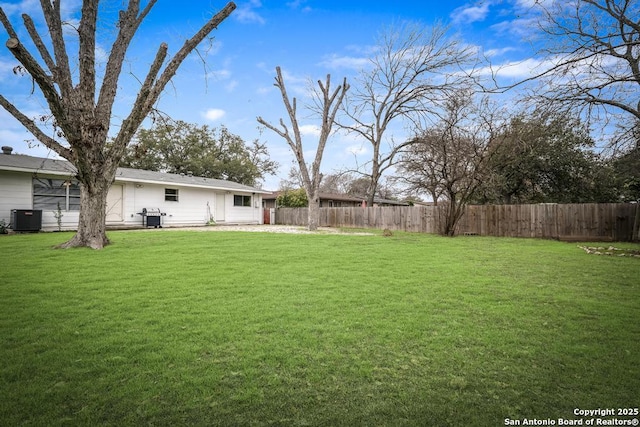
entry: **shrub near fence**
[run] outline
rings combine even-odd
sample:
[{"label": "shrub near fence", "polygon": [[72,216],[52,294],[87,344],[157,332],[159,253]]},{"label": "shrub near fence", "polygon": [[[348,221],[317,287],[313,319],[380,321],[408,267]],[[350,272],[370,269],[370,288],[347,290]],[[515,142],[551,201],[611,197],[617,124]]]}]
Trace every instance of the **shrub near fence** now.
[{"label": "shrub near fence", "polygon": [[[634,224],[637,219],[638,204],[536,204],[534,205],[471,205],[466,207],[465,212],[457,227],[457,234],[473,234],[493,236],[546,238],[553,239],[583,241],[632,241]],[[320,208],[320,226],[387,229],[427,233],[439,233],[441,206],[414,207],[395,206],[363,208],[359,207],[341,208]],[[307,208],[278,208],[276,214],[276,224],[307,226]]]}]

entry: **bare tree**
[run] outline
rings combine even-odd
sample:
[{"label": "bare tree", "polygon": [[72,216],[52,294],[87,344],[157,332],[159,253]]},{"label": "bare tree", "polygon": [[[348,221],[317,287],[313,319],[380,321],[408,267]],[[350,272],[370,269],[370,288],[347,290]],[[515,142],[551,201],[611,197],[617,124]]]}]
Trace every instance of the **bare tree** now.
[{"label": "bare tree", "polygon": [[350,184],[353,179],[352,175],[349,173],[344,173],[339,172],[323,176],[323,178],[320,187],[320,191],[324,193],[347,194],[349,190]]},{"label": "bare tree", "polygon": [[435,125],[425,130],[419,131],[402,158],[401,169],[405,182],[415,194],[425,193],[431,196],[436,203],[442,197],[440,223],[442,234],[451,236],[455,234],[457,224],[476,189],[481,183],[491,146],[495,143],[494,138],[497,133],[494,127],[500,123],[496,111],[485,97],[476,103],[471,92],[462,91],[446,101],[444,107],[445,113]]},{"label": "bare tree", "polygon": [[291,135],[287,126],[281,117],[279,128],[266,121],[261,117],[257,118],[258,122],[276,133],[286,141],[292,150],[298,163],[299,170],[309,202],[308,209],[308,230],[316,230],[319,222],[319,189],[322,178],[320,171],[322,158],[327,141],[331,133],[337,112],[349,87],[345,78],[342,84],[331,92],[330,81],[330,75],[327,75],[325,83],[317,81],[319,90],[314,93],[317,106],[321,111],[321,123],[319,139],[314,160],[309,168],[305,160],[301,134],[297,118],[297,102],[295,97],[290,100],[286,90],[280,67],[276,67],[276,76],[274,85],[279,89],[288,114],[293,134]]},{"label": "bare tree", "polygon": [[129,114],[122,122],[115,137],[108,141],[109,132],[112,128],[112,111],[123,63],[130,44],[140,25],[157,1],[151,0],[142,8],[139,0],[130,0],[126,8],[120,11],[117,27],[117,34],[111,48],[99,89],[96,68],[96,32],[98,20],[99,0],[83,0],[77,35],[79,40],[77,65],[69,55],[68,47],[73,45],[65,40],[60,0],[40,0],[50,40],[51,51],[29,15],[22,15],[24,25],[44,64],[38,61],[22,42],[4,11],[0,7],[0,20],[9,36],[6,46],[33,80],[46,101],[54,120],[55,135],[49,137],[33,119],[28,117],[0,94],[0,104],[43,144],[75,165],[81,190],[79,223],[77,232],[72,239],[59,247],[89,246],[98,250],[109,243],[105,230],[107,194],[127,145],[142,122],[152,110],[161,93],[184,60],[236,7],[231,1],[184,43],[165,66],[168,49],[167,43],[161,43]]},{"label": "bare tree", "polygon": [[541,85],[536,89],[536,94],[549,104],[554,103],[582,110],[591,118],[610,120],[616,116],[623,119],[617,124],[626,123],[631,125],[619,128],[627,143],[638,145],[638,139],[633,137],[632,128],[640,118],[640,103],[638,95],[640,87],[640,2],[636,0],[578,0],[570,2],[555,0],[550,2],[536,2],[535,10],[541,12],[540,26],[547,37],[542,53],[546,55],[546,64],[551,64],[531,80],[540,80]]},{"label": "bare tree", "polygon": [[368,171],[364,173],[369,179],[369,187],[367,191],[368,205],[372,205],[379,181],[384,172],[395,165],[398,153],[412,142],[411,138],[398,143],[389,133],[392,123],[405,124],[408,120],[413,128],[423,117],[431,112],[434,104],[444,100],[463,81],[469,78],[462,70],[474,58],[474,50],[447,36],[447,28],[439,25],[429,29],[413,24],[407,24],[401,27],[387,29],[380,37],[375,55],[370,60],[371,66],[361,72],[351,93],[346,99],[343,117],[339,119],[339,126],[346,131],[356,134],[371,144],[372,156]]},{"label": "bare tree", "polygon": [[292,190],[301,188],[305,187],[302,181],[301,175],[297,167],[292,164],[286,179],[281,179],[279,185],[279,190]]}]

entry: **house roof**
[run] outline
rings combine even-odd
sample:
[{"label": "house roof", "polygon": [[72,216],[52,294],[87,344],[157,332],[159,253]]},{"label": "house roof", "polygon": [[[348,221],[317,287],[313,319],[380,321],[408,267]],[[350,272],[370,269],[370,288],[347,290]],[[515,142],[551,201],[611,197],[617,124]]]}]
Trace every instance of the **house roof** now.
[{"label": "house roof", "polygon": [[[345,194],[329,193],[323,193],[321,192],[318,197],[322,200],[345,201],[357,202],[358,203],[362,202],[364,199]],[[270,194],[262,197],[267,200],[275,200],[283,191],[275,191]]]},{"label": "house roof", "polygon": [[0,154],[0,170],[5,170],[23,172],[34,172],[68,176],[75,175],[76,171],[75,167],[65,160],[61,160],[28,156],[16,154]]},{"label": "house roof", "polygon": [[[265,194],[269,194],[270,192],[230,181],[185,175],[126,168],[117,168],[115,180],[119,182],[132,182],[158,184],[172,184],[177,186],[241,191]],[[14,154],[0,154],[0,170],[67,176],[72,176],[76,174],[76,168],[69,162],[65,160],[53,159]]]},{"label": "house roof", "polygon": [[409,203],[405,201],[401,201],[390,199],[374,198],[374,203],[386,205],[407,206],[409,206]]},{"label": "house roof", "polygon": [[[322,200],[333,201],[344,201],[360,203],[366,199],[366,197],[358,197],[345,194],[329,193],[325,193],[321,192],[318,197]],[[410,204],[408,202],[389,199],[374,198],[374,203],[379,204],[390,205],[407,206]],[[270,194],[263,196],[263,200],[275,200],[282,191],[275,191]]]}]

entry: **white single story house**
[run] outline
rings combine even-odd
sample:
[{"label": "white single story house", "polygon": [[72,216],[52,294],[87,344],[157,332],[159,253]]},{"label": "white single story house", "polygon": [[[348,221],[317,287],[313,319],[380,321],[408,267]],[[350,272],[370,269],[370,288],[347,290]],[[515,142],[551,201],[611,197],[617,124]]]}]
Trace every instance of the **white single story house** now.
[{"label": "white single story house", "polygon": [[[106,222],[108,228],[133,228],[146,226],[143,210],[162,213],[161,222],[162,227],[203,226],[214,222],[218,224],[261,224],[263,220],[262,211],[262,195],[270,192],[233,182],[223,180],[126,168],[118,168],[115,179],[108,193]],[[10,226],[15,217],[21,214],[31,215],[30,210],[41,211],[41,229],[47,231],[76,229],[79,219],[80,187],[75,177],[76,169],[68,161],[13,154],[11,147],[2,147],[0,158],[0,220]]]}]

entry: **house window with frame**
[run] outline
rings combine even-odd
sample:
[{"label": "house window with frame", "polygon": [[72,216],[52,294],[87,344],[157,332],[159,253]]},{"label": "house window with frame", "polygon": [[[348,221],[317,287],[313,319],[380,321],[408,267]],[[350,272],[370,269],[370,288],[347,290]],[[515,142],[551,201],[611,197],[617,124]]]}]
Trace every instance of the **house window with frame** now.
[{"label": "house window with frame", "polygon": [[33,180],[33,209],[43,210],[80,211],[80,187],[78,182],[74,180],[55,179],[35,177]]},{"label": "house window with frame", "polygon": [[178,196],[179,194],[178,189],[165,188],[165,201],[169,201],[178,202]]},{"label": "house window with frame", "polygon": [[245,195],[234,195],[234,206],[239,207],[251,207],[251,196]]}]

